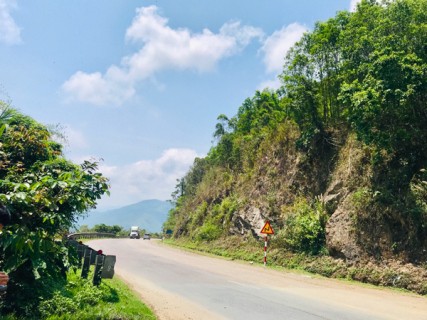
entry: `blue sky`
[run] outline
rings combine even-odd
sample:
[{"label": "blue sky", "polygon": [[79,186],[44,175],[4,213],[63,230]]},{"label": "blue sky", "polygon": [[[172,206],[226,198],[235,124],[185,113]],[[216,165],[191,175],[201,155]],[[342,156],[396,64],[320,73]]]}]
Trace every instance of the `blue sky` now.
[{"label": "blue sky", "polygon": [[67,138],[65,156],[77,164],[86,159],[101,159],[100,169],[111,181],[111,196],[103,198],[97,207],[101,210],[115,208],[147,199],[168,200],[174,189],[177,179],[183,177],[196,157],[204,157],[212,146],[213,134],[218,115],[234,116],[243,100],[266,87],[277,88],[285,53],[305,32],[311,30],[316,22],[332,18],[339,10],[352,10],[358,0],[233,0],[159,0],[155,1],[117,0],[0,0],[0,99],[8,102],[23,113],[46,125],[59,125]]}]

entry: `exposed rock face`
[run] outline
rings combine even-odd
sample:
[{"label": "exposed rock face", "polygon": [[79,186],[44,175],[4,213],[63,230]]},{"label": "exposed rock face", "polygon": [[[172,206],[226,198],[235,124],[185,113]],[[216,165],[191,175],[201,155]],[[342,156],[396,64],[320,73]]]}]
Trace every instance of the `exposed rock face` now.
[{"label": "exposed rock face", "polygon": [[348,206],[346,204],[349,200],[349,192],[342,177],[338,178],[341,174],[336,174],[337,178],[331,182],[322,198],[325,205],[332,214],[326,225],[326,245],[331,256],[348,260],[355,261],[359,259],[361,255],[361,251],[357,243],[357,236],[355,232],[354,217],[354,213],[348,210]]},{"label": "exposed rock face", "polygon": [[329,219],[326,226],[326,244],[329,251],[332,256],[342,258],[348,260],[357,261],[361,256],[361,251],[357,243],[357,236],[355,232],[354,220],[349,212],[345,210],[344,206],[339,206],[338,208]]},{"label": "exposed rock face", "polygon": [[265,219],[261,213],[261,209],[253,206],[249,206],[246,210],[234,215],[232,221],[232,226],[230,229],[230,234],[237,234],[244,235],[248,233],[252,233],[252,236],[257,237],[259,232],[265,223]]},{"label": "exposed rock face", "polygon": [[390,259],[397,259],[404,261],[416,262],[426,258],[427,253],[423,252],[427,242],[420,232],[418,219],[424,219],[404,212],[404,206],[398,207],[390,205],[390,199],[382,200],[377,199],[382,194],[372,182],[374,174],[369,153],[354,139],[350,138],[339,151],[337,165],[330,175],[331,181],[322,198],[328,211],[331,215],[326,226],[326,245],[332,257],[344,258],[347,262],[367,261],[371,259],[379,260]]},{"label": "exposed rock face", "polygon": [[358,229],[355,224],[357,213],[351,203],[352,192],[362,184],[366,183],[367,175],[365,171],[365,178],[359,168],[361,168],[366,156],[359,148],[356,141],[350,138],[339,151],[337,164],[330,176],[332,178],[322,199],[325,204],[328,211],[331,215],[326,226],[326,245],[331,256],[339,258],[343,258],[347,261],[357,261],[366,255],[360,246]]}]

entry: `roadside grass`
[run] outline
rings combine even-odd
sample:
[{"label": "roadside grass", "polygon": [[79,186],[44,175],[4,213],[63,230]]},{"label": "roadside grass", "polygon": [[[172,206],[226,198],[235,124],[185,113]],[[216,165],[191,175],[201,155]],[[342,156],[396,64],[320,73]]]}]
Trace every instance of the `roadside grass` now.
[{"label": "roadside grass", "polygon": [[141,300],[137,295],[130,290],[124,282],[117,278],[109,279],[103,279],[99,287],[93,286],[90,273],[87,280],[81,278],[78,273],[70,272],[68,284],[64,291],[60,291],[50,300],[45,302],[39,307],[46,320],[66,320],[70,319],[89,320],[95,319],[110,320],[133,320],[140,319],[155,320],[156,316]]},{"label": "roadside grass", "polygon": [[[68,282],[66,286],[56,291],[51,299],[42,301],[39,307],[39,315],[33,319],[48,320],[72,320],[76,319],[83,320],[157,320],[156,316],[126,284],[116,277],[112,279],[103,279],[101,283],[98,287],[92,284],[92,279],[93,273],[89,275],[88,279],[82,279],[79,272],[70,271],[68,274]],[[21,320],[20,318],[10,315],[1,319],[14,320]]]}]

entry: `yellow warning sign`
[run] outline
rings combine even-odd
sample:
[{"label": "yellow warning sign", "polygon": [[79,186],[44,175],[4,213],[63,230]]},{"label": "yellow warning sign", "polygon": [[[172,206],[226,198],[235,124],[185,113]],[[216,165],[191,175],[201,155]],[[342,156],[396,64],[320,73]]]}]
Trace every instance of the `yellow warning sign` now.
[{"label": "yellow warning sign", "polygon": [[272,227],[271,226],[269,221],[267,221],[260,232],[260,233],[265,234],[274,234],[274,231]]}]

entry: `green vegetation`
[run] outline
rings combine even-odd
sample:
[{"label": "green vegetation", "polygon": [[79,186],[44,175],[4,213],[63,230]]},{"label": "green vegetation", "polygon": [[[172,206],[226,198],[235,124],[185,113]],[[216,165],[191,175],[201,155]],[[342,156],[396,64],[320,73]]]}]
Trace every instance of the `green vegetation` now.
[{"label": "green vegetation", "polygon": [[55,292],[52,299],[42,302],[40,308],[43,319],[53,320],[68,319],[127,319],[131,320],[135,319],[157,319],[149,308],[142,303],[139,297],[129,290],[126,285],[117,279],[107,280],[104,279],[99,287],[94,286],[89,282],[80,278],[75,274],[70,273],[69,280],[67,286],[59,291]]},{"label": "green vegetation", "polygon": [[[155,316],[149,308],[141,302],[140,298],[133,293],[122,281],[116,278],[109,280],[103,280],[99,287],[93,286],[91,281],[83,279],[76,273],[71,270],[68,274],[68,281],[66,286],[58,286],[50,299],[44,300],[39,304],[39,314],[32,317],[26,315],[24,319],[42,319],[51,320],[84,319],[90,320],[95,319],[119,319],[126,320],[147,319],[156,320]],[[7,319],[12,320],[22,319],[10,314]]]},{"label": "green vegetation", "polygon": [[295,252],[301,252],[314,254],[318,254],[324,248],[325,242],[325,228],[327,217],[326,213],[320,202],[316,202],[311,205],[307,203],[305,199],[301,198],[296,200],[293,205],[284,212],[284,226],[281,231],[280,229],[279,238],[283,243],[283,247],[287,248]]},{"label": "green vegetation", "polygon": [[[53,138],[58,138],[58,133],[21,114],[3,102],[0,103],[0,203],[5,204],[11,213],[11,222],[0,231],[0,269],[9,273],[10,279],[6,296],[0,300],[0,317],[12,320],[23,319],[156,319],[153,314],[119,279],[103,280],[99,286],[94,286],[90,280],[82,279],[76,270],[77,258],[75,250],[70,250],[62,238],[74,224],[80,215],[96,207],[96,201],[104,194],[108,193],[108,180],[97,172],[97,163],[85,161],[82,165],[75,165],[62,157],[62,146]],[[124,232],[120,226],[108,226],[100,224],[94,227],[95,232]]]},{"label": "green vegetation", "polygon": [[51,298],[57,287],[66,285],[66,272],[76,261],[76,257],[70,252],[61,238],[76,221],[77,216],[96,206],[96,202],[103,194],[108,193],[108,180],[97,172],[97,163],[86,161],[80,165],[75,165],[62,157],[62,146],[54,140],[61,137],[56,132],[23,115],[3,102],[0,102],[0,203],[7,206],[11,213],[11,222],[0,231],[0,269],[9,273],[10,278],[6,297],[0,301],[1,314],[14,313],[19,317],[32,317],[38,315],[38,308],[41,302]]},{"label": "green vegetation", "polygon": [[[405,0],[387,1],[363,0],[355,12],[341,12],[327,21],[317,23],[313,31],[307,33],[287,54],[281,76],[282,86],[278,91],[264,90],[245,100],[233,117],[219,115],[213,136],[216,142],[205,158],[197,158],[189,172],[179,181],[173,196],[177,206],[170,213],[164,228],[173,230],[173,238],[180,241],[193,241],[200,249],[203,243],[214,243],[218,248],[232,236],[256,247],[260,221],[267,219],[273,222],[276,233],[274,239],[277,261],[282,254],[321,260],[329,254],[352,263],[374,259],[375,264],[390,258],[417,264],[422,272],[421,284],[427,282],[427,274],[419,262],[427,260],[427,232],[427,107],[427,0]],[[328,242],[328,225],[330,233],[339,228],[345,235],[334,243]],[[289,256],[287,262],[306,260]],[[341,216],[329,219],[337,211]],[[323,268],[312,267],[313,272]]]}]

